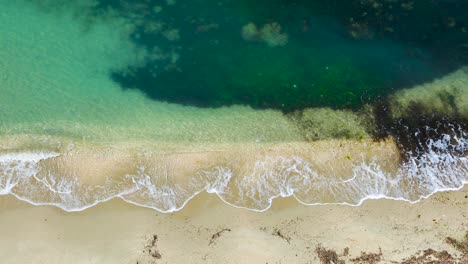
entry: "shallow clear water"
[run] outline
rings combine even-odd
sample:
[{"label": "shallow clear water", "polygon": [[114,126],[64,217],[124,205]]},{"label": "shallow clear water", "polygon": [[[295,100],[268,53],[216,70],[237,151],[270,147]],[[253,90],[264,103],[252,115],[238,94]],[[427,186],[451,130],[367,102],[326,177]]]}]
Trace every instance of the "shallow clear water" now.
[{"label": "shallow clear water", "polygon": [[0,195],[11,195],[34,204],[51,204],[70,211],[83,209],[116,197],[135,204],[163,211],[179,210],[192,197],[202,191],[214,193],[231,205],[265,211],[275,197],[293,195],[304,204],[342,203],[356,205],[369,198],[391,198],[415,202],[438,191],[461,188],[467,181],[468,70],[465,65],[468,61],[468,22],[462,11],[467,4],[463,1],[385,1],[340,3],[333,1],[255,1],[77,1],[69,4],[58,0],[41,1],[29,0],[13,1],[0,0]]}]

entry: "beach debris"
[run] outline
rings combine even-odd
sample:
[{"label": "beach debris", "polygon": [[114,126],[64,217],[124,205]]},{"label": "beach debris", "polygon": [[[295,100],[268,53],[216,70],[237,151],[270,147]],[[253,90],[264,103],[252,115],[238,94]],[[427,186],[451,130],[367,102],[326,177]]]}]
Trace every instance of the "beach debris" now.
[{"label": "beach debris", "polygon": [[409,264],[430,263],[456,263],[455,258],[446,251],[437,251],[430,248],[428,249],[421,251],[423,252],[419,251],[416,255],[414,255],[407,259],[405,259],[400,263],[405,264]]},{"label": "beach debris", "polygon": [[349,254],[349,247],[345,247],[347,248],[344,248],[343,252],[343,256],[348,256]]},{"label": "beach debris", "polygon": [[449,237],[447,237],[445,241],[454,248],[462,253],[461,260],[460,258],[460,263],[468,263],[468,231],[466,231],[465,234],[464,239],[461,241],[459,241],[453,238]]},{"label": "beach debris", "polygon": [[162,257],[157,247],[158,236],[157,235],[153,235],[148,241],[146,246],[144,252],[146,252],[153,258],[157,259],[161,259]]},{"label": "beach debris", "polygon": [[379,249],[379,253],[371,253],[361,252],[361,254],[359,257],[351,259],[351,261],[357,263],[361,263],[374,264],[380,262],[382,259],[382,251],[380,247]]},{"label": "beach debris", "polygon": [[282,233],[280,229],[275,228],[272,233],[272,235],[277,236],[283,239],[289,244],[290,244],[291,239],[292,238],[288,236],[283,233]]},{"label": "beach debris", "polygon": [[431,248],[421,251],[419,251],[415,254],[409,258],[405,259],[400,263],[404,264],[408,264],[431,263],[468,263],[468,231],[466,231],[464,239],[460,241],[450,237],[445,238],[445,242],[453,247],[457,250],[463,254],[458,258],[454,257],[445,250],[441,251],[437,251]]},{"label": "beach debris", "polygon": [[[320,244],[319,243],[316,247],[315,251],[317,254],[322,264],[345,264],[345,261],[340,259],[339,258],[338,254],[333,250],[329,250],[324,247]],[[346,252],[346,249],[343,251]],[[349,247],[348,250],[349,252]]]},{"label": "beach debris", "polygon": [[227,231],[229,232],[232,230],[228,228],[223,228],[223,229],[219,231],[212,235],[212,236],[210,240],[208,245],[212,245],[219,237],[221,237],[222,234]]},{"label": "beach debris", "polygon": [[468,254],[468,231],[466,231],[464,238],[464,240],[460,241],[457,240],[453,238],[449,237],[446,238],[446,243],[447,243],[455,248],[461,252],[465,254]]}]

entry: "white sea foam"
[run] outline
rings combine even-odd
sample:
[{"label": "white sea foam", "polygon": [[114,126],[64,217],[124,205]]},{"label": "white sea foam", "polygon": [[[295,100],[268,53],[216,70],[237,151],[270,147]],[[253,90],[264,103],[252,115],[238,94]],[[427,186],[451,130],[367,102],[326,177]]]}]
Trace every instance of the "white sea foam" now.
[{"label": "white sea foam", "polygon": [[100,185],[83,184],[73,172],[68,175],[56,175],[41,165],[42,161],[57,157],[59,153],[45,152],[4,154],[0,155],[0,195],[13,195],[19,199],[35,205],[53,205],[68,211],[80,211],[100,203],[117,197],[136,205],[150,208],[163,212],[173,212],[181,209],[195,196],[204,191],[215,194],[223,201],[233,206],[258,211],[265,211],[270,207],[274,198],[292,196],[304,205],[339,204],[356,206],[368,199],[391,199],[412,202],[417,202],[437,192],[460,189],[468,182],[468,160],[467,156],[468,144],[466,132],[454,131],[451,135],[445,134],[439,138],[429,140],[426,144],[424,152],[411,155],[400,167],[397,172],[385,172],[377,161],[363,161],[353,166],[352,177],[345,179],[332,175],[321,175],[315,171],[312,165],[301,157],[267,157],[256,162],[248,173],[236,174],[230,167],[217,167],[210,170],[203,170],[187,176],[185,181],[176,181],[170,173],[170,169],[165,164],[139,165],[135,173],[119,178],[110,178]]},{"label": "white sea foam", "polygon": [[58,153],[48,152],[25,152],[23,153],[14,153],[0,154],[0,195],[3,195],[11,193],[11,190],[25,179],[35,176],[39,170],[37,165],[39,161],[58,156]]}]

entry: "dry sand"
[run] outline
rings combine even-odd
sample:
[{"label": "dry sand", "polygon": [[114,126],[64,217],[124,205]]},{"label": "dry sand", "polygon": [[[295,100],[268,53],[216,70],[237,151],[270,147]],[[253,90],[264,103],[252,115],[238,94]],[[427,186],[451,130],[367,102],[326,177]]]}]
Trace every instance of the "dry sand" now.
[{"label": "dry sand", "polygon": [[69,213],[53,207],[35,207],[19,201],[10,196],[0,196],[0,254],[2,263],[166,263],[321,263],[315,251],[318,244],[342,254],[344,248],[349,247],[349,255],[340,258],[347,261],[360,255],[362,251],[378,253],[382,249],[381,263],[399,262],[420,250],[431,248],[438,251],[446,250],[455,257],[462,254],[444,241],[447,236],[461,239],[468,228],[468,187],[458,191],[439,193],[417,204],[388,200],[369,200],[359,207],[339,206],[303,206],[291,199],[277,199],[271,209],[263,213],[234,208],[223,203],[214,195],[202,194],[196,197],[180,212],[165,215],[149,209],[134,206],[115,199],[81,212]]}]

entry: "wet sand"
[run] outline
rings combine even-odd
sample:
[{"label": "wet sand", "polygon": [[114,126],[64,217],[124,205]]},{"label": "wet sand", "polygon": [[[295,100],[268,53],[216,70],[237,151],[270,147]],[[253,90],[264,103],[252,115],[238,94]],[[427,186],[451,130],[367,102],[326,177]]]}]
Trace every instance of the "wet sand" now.
[{"label": "wet sand", "polygon": [[344,248],[349,247],[349,256],[339,258],[347,261],[360,256],[361,251],[377,253],[382,250],[381,263],[399,262],[420,250],[431,248],[438,251],[445,250],[456,258],[462,254],[444,241],[447,236],[462,239],[468,227],[468,187],[458,191],[438,193],[416,204],[389,200],[368,200],[358,207],[325,205],[321,206],[302,206],[292,199],[276,199],[271,209],[262,213],[239,209],[224,204],[218,197],[204,193],[192,199],[182,211],[169,214],[159,213],[153,210],[134,206],[115,199],[80,212],[69,213],[54,207],[35,207],[8,196],[0,196],[0,254],[3,263],[198,263],[321,263],[315,251],[318,244],[342,254]]},{"label": "wet sand", "polygon": [[[49,158],[27,164],[4,161],[3,171],[7,176],[2,187],[9,193],[28,201],[36,205],[56,205],[68,211],[76,211],[119,195],[129,202],[167,212],[180,209],[193,195],[203,190],[217,193],[228,203],[257,210],[266,210],[270,205],[270,197],[289,196],[294,192],[297,198],[305,203],[358,203],[366,196],[380,194],[400,198],[398,191],[404,192],[404,181],[400,190],[393,192],[394,186],[389,185],[399,167],[400,159],[398,148],[392,138],[378,142],[367,140],[326,140],[314,142],[298,142],[267,144],[216,144],[201,146],[143,144],[98,145],[84,144],[63,144],[59,147],[34,147],[16,143],[0,152],[16,161],[18,153],[24,153],[23,149],[37,149],[33,153],[48,152],[57,153]],[[362,163],[379,165],[371,173],[356,171]],[[22,180],[16,184],[8,184],[8,179],[13,182],[17,181],[16,173],[28,175],[27,179]],[[373,173],[379,174],[381,169],[389,174],[379,178]]]}]

